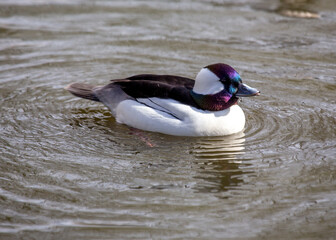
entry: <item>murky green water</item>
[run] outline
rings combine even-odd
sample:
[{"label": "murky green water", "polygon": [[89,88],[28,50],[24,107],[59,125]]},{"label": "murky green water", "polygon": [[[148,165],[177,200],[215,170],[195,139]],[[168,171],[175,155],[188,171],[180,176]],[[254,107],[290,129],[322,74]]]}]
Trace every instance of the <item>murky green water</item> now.
[{"label": "murky green water", "polygon": [[[336,1],[312,1],[269,1],[264,0],[244,1],[86,1],[0,0],[0,239],[246,239],[334,239],[336,232],[336,50]],[[141,73],[175,74],[193,78],[202,67],[215,62],[224,62],[233,66],[248,84],[261,90],[262,96],[240,102],[248,120],[244,133],[228,137],[200,138],[176,137],[138,131],[116,123],[107,109],[100,104],[75,98],[63,89],[65,85],[77,81],[102,85],[110,79]]]}]

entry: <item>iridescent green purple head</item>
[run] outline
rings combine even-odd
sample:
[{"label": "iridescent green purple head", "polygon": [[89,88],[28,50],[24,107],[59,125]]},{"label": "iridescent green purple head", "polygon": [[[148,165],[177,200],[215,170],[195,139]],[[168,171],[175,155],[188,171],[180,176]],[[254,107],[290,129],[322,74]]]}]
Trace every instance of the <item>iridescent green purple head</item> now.
[{"label": "iridescent green purple head", "polygon": [[255,96],[260,94],[258,90],[252,88],[245,84],[243,84],[240,75],[230,66],[226,64],[220,63],[205,66],[198,74],[196,78],[194,87],[190,94],[194,100],[202,109],[212,111],[218,111],[226,109],[237,103],[239,97]]}]

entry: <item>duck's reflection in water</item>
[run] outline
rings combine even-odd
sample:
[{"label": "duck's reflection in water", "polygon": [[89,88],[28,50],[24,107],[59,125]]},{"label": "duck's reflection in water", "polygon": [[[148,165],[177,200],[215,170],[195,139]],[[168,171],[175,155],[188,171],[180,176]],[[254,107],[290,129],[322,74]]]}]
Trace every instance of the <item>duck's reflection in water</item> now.
[{"label": "duck's reflection in water", "polygon": [[195,188],[200,192],[219,192],[234,188],[243,183],[243,178],[245,174],[249,174],[252,172],[247,168],[249,164],[248,161],[237,157],[240,155],[244,154],[244,141],[245,143],[244,133],[240,133],[234,135],[223,137],[200,138],[195,144],[192,151],[196,158],[195,164],[198,170],[195,178],[203,180],[199,182]]}]

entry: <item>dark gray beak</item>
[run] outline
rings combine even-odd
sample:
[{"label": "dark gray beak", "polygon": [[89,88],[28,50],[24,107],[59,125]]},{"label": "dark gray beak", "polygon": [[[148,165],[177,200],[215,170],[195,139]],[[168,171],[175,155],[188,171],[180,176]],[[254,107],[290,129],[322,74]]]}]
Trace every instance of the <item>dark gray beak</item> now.
[{"label": "dark gray beak", "polygon": [[247,86],[249,85],[243,84],[241,83],[238,88],[238,90],[235,95],[238,97],[247,97],[256,96],[260,95],[260,93],[257,89]]}]

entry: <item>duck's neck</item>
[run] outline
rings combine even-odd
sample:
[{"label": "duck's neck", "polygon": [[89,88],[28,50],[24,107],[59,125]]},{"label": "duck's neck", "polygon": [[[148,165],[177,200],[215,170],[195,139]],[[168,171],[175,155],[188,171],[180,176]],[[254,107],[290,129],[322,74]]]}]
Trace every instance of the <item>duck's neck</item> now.
[{"label": "duck's neck", "polygon": [[237,103],[238,99],[237,97],[233,96],[225,90],[223,90],[215,94],[209,95],[198,94],[191,90],[190,93],[193,99],[200,108],[204,110],[213,111],[219,111],[224,110],[231,107],[233,105]]}]

